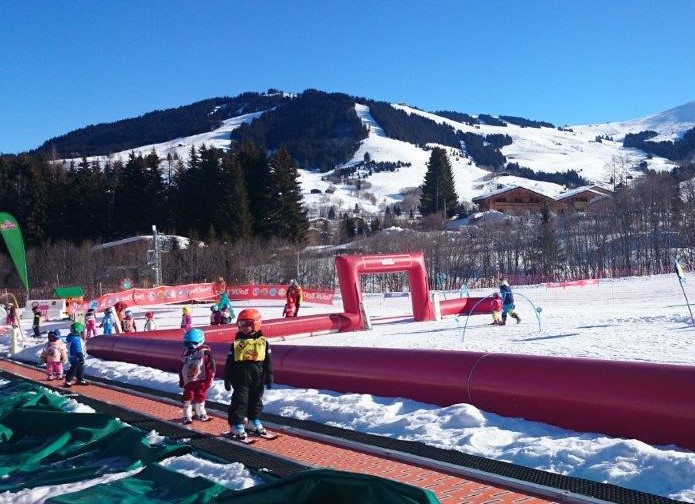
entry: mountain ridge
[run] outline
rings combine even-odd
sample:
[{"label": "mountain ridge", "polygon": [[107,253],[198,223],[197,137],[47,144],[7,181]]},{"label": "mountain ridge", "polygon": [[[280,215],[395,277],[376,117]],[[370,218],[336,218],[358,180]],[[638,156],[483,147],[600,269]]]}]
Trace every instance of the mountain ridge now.
[{"label": "mountain ridge", "polygon": [[[131,152],[145,156],[153,151],[162,159],[174,157],[185,161],[191,148],[202,145],[227,149],[235,135],[241,132],[252,132],[251,138],[263,144],[268,130],[295,127],[295,116],[318,115],[295,107],[292,116],[282,116],[283,105],[307,95],[312,99],[306,106],[323,107],[329,99],[342,100],[342,111],[348,102],[366,131],[366,136],[344,132],[357,130],[341,121],[328,119],[321,125],[302,123],[314,143],[320,139],[321,131],[327,131],[331,142],[340,137],[357,146],[343,151],[340,158],[325,158],[324,165],[334,169],[323,170],[305,159],[299,174],[304,200],[314,216],[325,215],[332,206],[340,210],[360,208],[369,213],[379,212],[389,205],[404,202],[408,191],[422,184],[431,146],[443,144],[426,138],[460,138],[445,145],[452,163],[458,197],[469,201],[502,185],[521,185],[554,197],[567,188],[562,184],[545,182],[506,174],[505,168],[512,165],[545,174],[562,174],[571,170],[590,184],[608,184],[611,164],[624,163],[628,175],[634,177],[648,169],[658,171],[674,169],[676,162],[633,148],[624,148],[620,142],[629,133],[641,132],[645,126],[658,133],[658,140],[678,138],[695,126],[695,101],[650,116],[613,123],[552,127],[541,121],[519,121],[515,124],[493,120],[484,114],[476,116],[461,113],[461,117],[475,119],[461,122],[404,104],[389,104],[343,94],[309,90],[299,95],[290,95],[273,90],[269,95],[253,94],[255,109],[235,109],[246,113],[223,119],[218,109],[208,111],[218,116],[218,126],[210,131],[126,149],[122,151],[89,158],[103,160],[126,159]],[[336,170],[360,166],[365,160],[398,166],[396,175],[391,171],[378,172],[366,171],[361,174],[362,182],[330,178]],[[490,159],[504,159],[498,166],[482,164],[472,151],[474,137],[490,151],[500,153]],[[390,111],[388,117],[381,114],[379,122],[373,117],[372,110]],[[388,131],[400,131],[395,135],[413,139],[411,142],[390,137]],[[271,149],[282,143],[283,137],[276,132]],[[490,139],[508,139],[501,147],[493,146]],[[259,111],[267,97],[275,106]],[[417,124],[403,120],[405,116],[419,119]],[[493,125],[478,120],[482,115]],[[304,146],[308,143],[299,138],[298,143]]]}]

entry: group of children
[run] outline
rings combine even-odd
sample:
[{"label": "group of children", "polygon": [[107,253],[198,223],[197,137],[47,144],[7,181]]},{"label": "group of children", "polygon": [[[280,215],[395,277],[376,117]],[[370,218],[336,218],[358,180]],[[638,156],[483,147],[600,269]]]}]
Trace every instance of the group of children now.
[{"label": "group of children", "polygon": [[[245,440],[248,432],[260,436],[268,434],[259,419],[263,407],[262,398],[265,387],[271,388],[273,382],[271,349],[261,330],[262,321],[260,313],[254,309],[243,309],[237,318],[238,330],[228,352],[223,375],[225,390],[233,391],[228,413],[228,421],[231,429],[230,436],[235,439]],[[182,398],[183,417],[182,423],[189,424],[196,420],[205,422],[210,420],[205,407],[208,391],[212,386],[216,370],[214,357],[211,348],[205,344],[205,334],[201,329],[188,327],[183,334],[184,350],[181,359],[182,364],[179,374],[179,386],[183,389]],[[85,343],[88,338],[87,326],[80,322],[74,322],[64,340],[59,329],[49,331],[47,341],[41,351],[40,358],[46,366],[46,376],[49,381],[64,378],[64,387],[89,384],[84,378]],[[64,366],[69,363],[70,367],[64,373]],[[85,320],[96,320],[91,317]]]},{"label": "group of children", "polygon": [[[48,332],[48,341],[44,346],[40,354],[41,361],[46,364],[46,370],[47,380],[65,379],[63,386],[69,388],[75,384],[87,386],[88,382],[83,377],[84,373],[85,351],[84,339],[85,326],[80,322],[74,322],[70,327],[69,333],[63,341],[59,328]],[[71,365],[65,374],[64,367],[67,362]]]},{"label": "group of children", "polygon": [[210,319],[210,325],[222,325],[231,324],[236,315],[232,307],[226,292],[223,292],[217,304],[213,304],[210,308],[211,312]]},{"label": "group of children", "polygon": [[[245,440],[249,432],[255,435],[263,436],[268,435],[259,418],[263,407],[262,397],[266,387],[271,388],[273,381],[271,349],[261,330],[262,321],[260,313],[254,309],[243,309],[236,318],[237,331],[228,351],[223,374],[224,386],[227,391],[233,391],[228,412],[229,436],[238,440]],[[181,359],[182,363],[179,375],[179,386],[183,389],[182,398],[182,424],[189,424],[196,420],[205,422],[210,420],[205,407],[208,392],[212,386],[216,370],[214,356],[210,347],[205,344],[205,334],[201,329],[189,327],[186,317],[190,313],[185,307],[181,326],[185,331],[183,338],[184,351]],[[211,306],[211,325],[231,324],[236,315],[226,292],[222,292],[217,303]]]},{"label": "group of children", "polygon": [[[262,322],[260,313],[254,309],[244,309],[239,313],[236,323],[238,330],[228,351],[223,374],[225,391],[233,391],[227,417],[231,430],[229,434],[233,439],[244,440],[251,434],[260,436],[268,435],[260,420],[263,405],[262,398],[266,387],[271,388],[273,383],[272,356],[270,345],[261,330]],[[182,396],[183,424],[191,424],[194,419],[203,422],[211,420],[205,407],[208,392],[212,386],[216,372],[215,359],[211,348],[205,342],[205,333],[200,329],[191,327],[190,309],[186,306],[182,310],[183,346],[179,376],[179,386],[183,389]],[[64,343],[61,339],[59,329],[48,332],[48,340],[41,353],[41,360],[46,363],[47,380],[63,379],[63,365],[69,362],[71,366],[65,376],[64,387],[70,387],[74,384],[86,385],[83,375],[85,350],[84,343],[91,331],[95,331],[96,318],[93,314],[85,317],[87,327],[79,322],[73,323]],[[508,315],[520,322],[520,318],[515,309],[514,299],[509,284],[504,278],[500,278],[500,291],[493,294],[493,324],[505,326]],[[294,316],[301,301],[301,287],[299,292],[288,293],[285,316]],[[225,304],[212,306],[211,324],[216,313],[220,315],[232,307]],[[105,322],[112,314],[107,310],[100,326],[106,331],[111,329],[110,324]],[[154,314],[148,311],[145,318],[150,322],[154,322]],[[224,322],[216,318],[217,323],[231,323],[231,315],[227,315]],[[126,311],[124,321],[133,316]]]},{"label": "group of children", "polygon": [[[265,387],[271,388],[273,380],[271,350],[268,342],[261,332],[261,315],[256,309],[243,309],[237,317],[238,330],[228,352],[223,373],[224,386],[227,391],[233,390],[228,413],[228,422],[231,429],[229,436],[238,440],[245,440],[248,436],[247,431],[253,434],[262,436],[268,434],[259,419],[263,407],[262,398]],[[208,391],[212,386],[216,370],[215,361],[211,348],[205,344],[205,334],[200,328],[188,328],[183,336],[184,349],[179,377],[179,385],[183,390],[182,396],[183,424],[189,424],[196,420],[205,422],[210,420],[205,408]]]},{"label": "group of children", "polygon": [[[261,330],[262,322],[261,315],[256,309],[243,309],[236,319],[237,331],[228,351],[223,374],[224,386],[227,391],[233,391],[228,411],[229,435],[234,439],[245,440],[249,433],[263,437],[267,432],[260,420],[263,405],[262,398],[266,387],[271,389],[273,381],[271,348]],[[182,307],[183,350],[178,384],[182,389],[182,423],[189,424],[196,420],[204,422],[211,420],[205,407],[208,392],[212,386],[216,370],[214,357],[211,348],[205,344],[205,333],[200,329],[192,327],[190,307]],[[116,325],[114,312],[109,308],[105,310],[103,318],[98,326],[95,310],[90,308],[85,316],[85,322],[75,322],[71,325],[69,334],[63,339],[59,329],[48,331],[48,339],[40,354],[41,361],[45,363],[47,380],[64,379],[64,387],[88,384],[84,378],[85,342],[96,334],[97,327],[102,328],[104,334],[113,334]],[[228,298],[221,298],[218,304],[212,306],[211,324],[230,324],[235,315]],[[286,316],[295,316],[301,301],[301,288],[294,282],[292,292],[287,298]],[[130,310],[125,310],[121,324],[123,332],[137,331],[136,323]],[[157,328],[153,312],[146,312],[144,330],[153,330]],[[64,366],[69,363],[70,367],[64,373]]]}]

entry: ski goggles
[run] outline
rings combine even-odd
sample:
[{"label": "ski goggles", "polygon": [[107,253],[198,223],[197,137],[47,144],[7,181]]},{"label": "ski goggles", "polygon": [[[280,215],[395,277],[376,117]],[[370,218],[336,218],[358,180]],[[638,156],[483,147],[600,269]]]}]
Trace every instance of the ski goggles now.
[{"label": "ski goggles", "polygon": [[254,322],[251,320],[238,320],[237,322],[237,326],[240,328],[244,328],[246,327],[253,328]]}]

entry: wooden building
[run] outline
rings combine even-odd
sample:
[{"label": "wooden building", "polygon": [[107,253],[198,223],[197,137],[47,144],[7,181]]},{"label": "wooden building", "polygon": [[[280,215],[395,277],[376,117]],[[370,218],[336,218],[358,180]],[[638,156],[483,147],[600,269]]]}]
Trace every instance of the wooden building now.
[{"label": "wooden building", "polygon": [[512,186],[510,187],[504,187],[496,191],[473,198],[472,202],[477,205],[481,211],[495,210],[510,215],[523,215],[529,213],[540,213],[542,207],[545,204],[552,208],[554,202],[553,198],[544,194],[519,186]]}]

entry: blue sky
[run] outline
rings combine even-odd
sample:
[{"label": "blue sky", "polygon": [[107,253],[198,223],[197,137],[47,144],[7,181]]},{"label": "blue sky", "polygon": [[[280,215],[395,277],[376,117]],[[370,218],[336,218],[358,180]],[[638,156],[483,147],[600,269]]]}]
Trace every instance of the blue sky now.
[{"label": "blue sky", "polygon": [[695,1],[612,1],[445,0],[359,0],[243,1],[116,0],[105,2],[78,0],[0,0],[0,152],[14,153],[36,147],[48,139],[88,125],[134,117],[153,110],[180,106],[208,98],[276,88],[295,93],[311,88],[394,102],[404,102],[422,109],[514,115],[561,125],[595,123],[631,119],[662,111],[695,100]]}]

